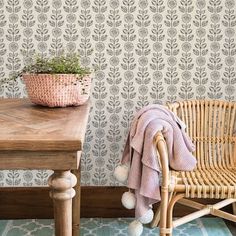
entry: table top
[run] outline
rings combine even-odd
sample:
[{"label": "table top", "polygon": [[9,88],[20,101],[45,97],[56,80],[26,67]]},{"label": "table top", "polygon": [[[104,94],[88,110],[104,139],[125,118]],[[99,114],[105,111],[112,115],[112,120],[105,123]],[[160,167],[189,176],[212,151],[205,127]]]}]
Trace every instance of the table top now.
[{"label": "table top", "polygon": [[82,105],[77,107],[55,108],[50,108],[32,104],[28,99],[0,99],[0,150],[22,150],[27,151],[60,150],[70,151],[77,150],[77,151],[81,150],[83,144],[88,118],[90,107],[90,103],[89,101]]}]

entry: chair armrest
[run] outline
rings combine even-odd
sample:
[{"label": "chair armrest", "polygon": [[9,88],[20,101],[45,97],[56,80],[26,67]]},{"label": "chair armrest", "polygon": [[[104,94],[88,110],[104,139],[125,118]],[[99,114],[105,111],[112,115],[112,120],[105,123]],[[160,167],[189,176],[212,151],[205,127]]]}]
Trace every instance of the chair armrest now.
[{"label": "chair armrest", "polygon": [[168,190],[169,184],[169,163],[167,150],[167,146],[164,138],[161,132],[162,131],[158,131],[156,135],[155,136],[154,140],[157,150],[157,157],[161,158],[160,159],[159,161],[161,166],[162,174],[162,184],[161,188],[164,190]]}]

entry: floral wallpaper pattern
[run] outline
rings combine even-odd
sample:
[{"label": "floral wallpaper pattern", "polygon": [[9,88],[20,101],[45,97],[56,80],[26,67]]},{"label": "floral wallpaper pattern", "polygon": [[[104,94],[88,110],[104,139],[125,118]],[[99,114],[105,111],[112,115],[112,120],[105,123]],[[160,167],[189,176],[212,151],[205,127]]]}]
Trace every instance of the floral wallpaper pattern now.
[{"label": "floral wallpaper pattern", "polygon": [[[37,52],[43,56],[58,55],[63,51],[72,52],[80,52],[82,65],[96,69],[91,96],[92,106],[82,161],[82,181],[84,185],[119,185],[112,176],[113,170],[119,162],[130,123],[135,112],[142,107],[151,103],[163,103],[167,101],[172,102],[181,99],[205,98],[212,99],[236,100],[236,5],[235,0],[81,0],[0,0],[0,97],[14,98],[27,96],[24,86],[21,81],[4,83],[4,78],[8,77],[24,65],[30,62],[32,56]],[[0,171],[0,186],[37,186],[46,185],[48,176],[51,172],[46,170],[24,171]]]}]

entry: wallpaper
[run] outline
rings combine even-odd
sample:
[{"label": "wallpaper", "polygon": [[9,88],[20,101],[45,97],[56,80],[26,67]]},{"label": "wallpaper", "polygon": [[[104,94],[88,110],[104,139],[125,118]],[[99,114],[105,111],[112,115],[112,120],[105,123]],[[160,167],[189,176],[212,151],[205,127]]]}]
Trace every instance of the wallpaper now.
[{"label": "wallpaper", "polygon": [[[3,80],[29,62],[34,54],[38,53],[44,56],[57,55],[64,51],[69,52],[80,52],[82,65],[96,69],[91,96],[92,105],[82,160],[82,179],[83,185],[119,185],[112,176],[113,170],[119,162],[131,120],[136,111],[147,104],[170,102],[186,99],[213,99],[236,100],[236,62],[236,40],[235,36],[236,26],[236,9],[235,0],[78,0],[0,0],[0,97],[16,98],[28,96],[21,81],[4,83]],[[37,186],[46,185],[48,176],[51,172],[46,170],[34,171],[23,171],[0,171],[0,186]]]}]

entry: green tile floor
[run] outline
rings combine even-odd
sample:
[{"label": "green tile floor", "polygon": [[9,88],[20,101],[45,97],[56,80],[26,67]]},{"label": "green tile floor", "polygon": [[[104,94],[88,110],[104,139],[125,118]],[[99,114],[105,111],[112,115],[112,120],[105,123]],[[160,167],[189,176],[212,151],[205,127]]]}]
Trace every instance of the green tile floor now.
[{"label": "green tile floor", "polygon": [[[3,236],[54,236],[53,225],[53,220],[0,220],[0,235]],[[91,219],[82,219],[81,226],[81,236],[126,236],[128,224],[133,220],[131,219],[122,218],[118,219],[109,219],[93,218]],[[181,226],[174,230],[174,236],[232,236],[229,230],[225,224],[223,220],[216,218],[202,218]],[[142,236],[158,236],[158,229],[150,229],[147,227],[145,227]]]}]

